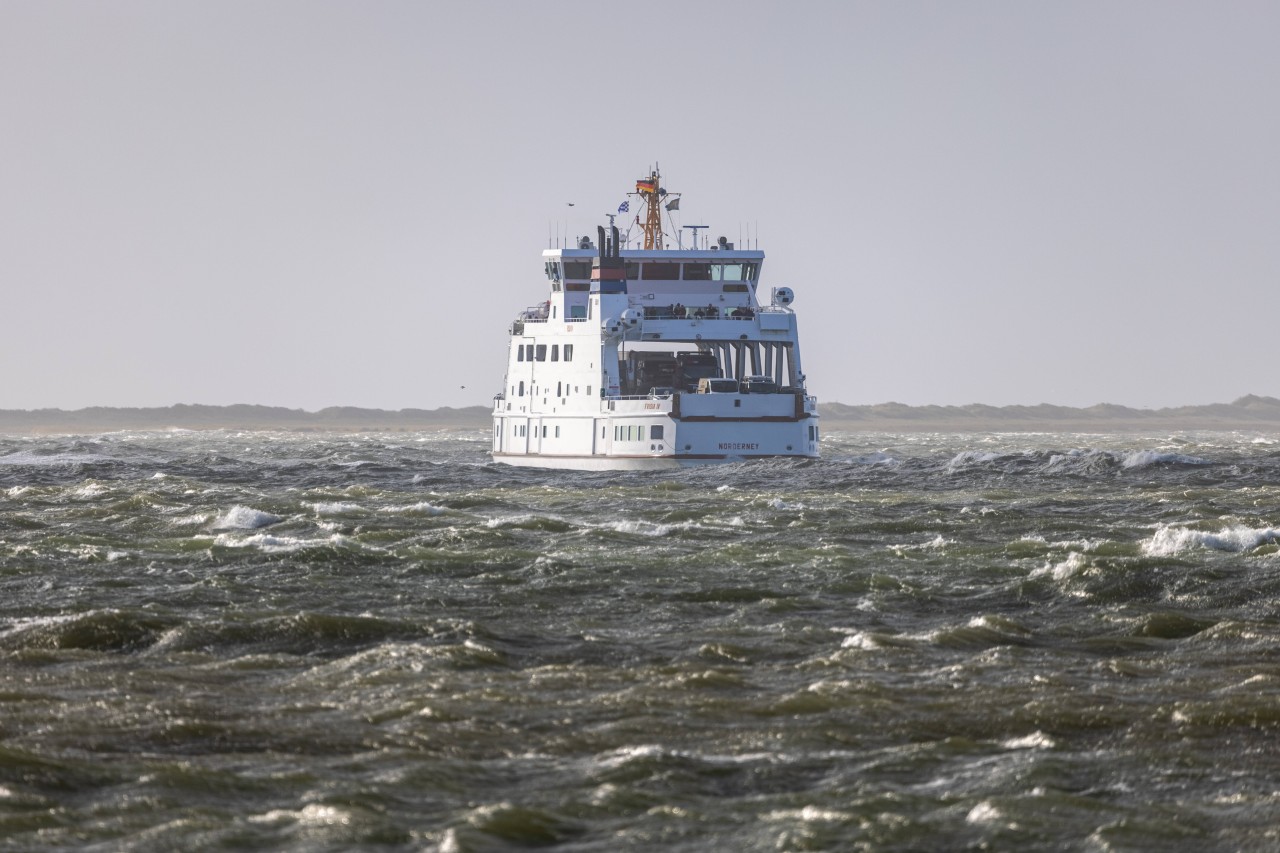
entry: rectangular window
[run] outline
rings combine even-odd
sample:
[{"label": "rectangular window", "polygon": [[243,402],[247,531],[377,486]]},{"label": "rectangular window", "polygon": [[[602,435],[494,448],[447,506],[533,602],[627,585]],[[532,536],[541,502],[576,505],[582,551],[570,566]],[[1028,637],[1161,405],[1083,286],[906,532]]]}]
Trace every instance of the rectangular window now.
[{"label": "rectangular window", "polygon": [[560,436],[560,426],[556,425],[554,432],[554,436],[557,438],[561,437]]},{"label": "rectangular window", "polygon": [[648,280],[679,280],[680,265],[675,263],[662,263],[648,262],[643,265],[643,279]]},{"label": "rectangular window", "polygon": [[547,428],[544,424],[544,426],[542,426],[542,433],[541,437],[546,439],[547,435]]},{"label": "rectangular window", "polygon": [[567,279],[591,279],[591,261],[566,261],[564,264],[564,277]]},{"label": "rectangular window", "polygon": [[547,345],[536,345],[536,361],[541,362],[546,361],[547,351]]},{"label": "rectangular window", "polygon": [[713,280],[722,281],[739,281],[743,280],[743,264],[712,264],[712,276]]},{"label": "rectangular window", "polygon": [[517,346],[517,352],[518,356],[517,359],[520,363],[524,361],[524,346]]},{"label": "rectangular window", "polygon": [[663,425],[651,425],[650,430],[650,440],[658,440],[663,439],[664,428]]},{"label": "rectangular window", "polygon": [[686,263],[684,266],[684,280],[691,280],[702,281],[711,279],[711,264],[707,263]]},{"label": "rectangular window", "polygon": [[572,361],[573,357],[574,344],[564,344],[564,361]]},{"label": "rectangular window", "polygon": [[551,362],[559,361],[559,345],[551,345]]},{"label": "rectangular window", "polygon": [[565,284],[565,291],[570,292],[588,292],[590,285],[585,282],[571,282]]},{"label": "rectangular window", "polygon": [[737,283],[730,284],[722,284],[722,292],[744,293],[749,291],[748,284]]},{"label": "rectangular window", "polygon": [[525,358],[526,361],[534,361],[534,344],[527,344],[525,347],[526,351]]},{"label": "rectangular window", "polygon": [[635,280],[640,278],[640,263],[637,261],[625,261],[624,263],[625,275],[628,280]]}]

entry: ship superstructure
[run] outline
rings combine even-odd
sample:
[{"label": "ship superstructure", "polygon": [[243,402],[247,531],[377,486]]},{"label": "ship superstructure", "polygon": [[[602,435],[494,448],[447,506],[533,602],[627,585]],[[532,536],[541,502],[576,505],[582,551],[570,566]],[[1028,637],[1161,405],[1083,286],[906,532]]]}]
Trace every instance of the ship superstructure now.
[{"label": "ship superstructure", "polygon": [[548,291],[543,302],[522,310],[511,325],[509,355],[504,390],[494,398],[493,459],[513,465],[587,470],[664,468],[766,457],[817,457],[819,440],[816,401],[806,390],[791,288],[775,287],[763,303],[756,292],[765,253],[737,248],[723,237],[709,246],[688,248],[668,249],[660,214],[679,205],[679,197],[662,189],[657,169],[635,184],[643,248],[624,249],[618,227],[598,227],[595,241],[583,236],[572,248],[551,248],[542,252]]}]

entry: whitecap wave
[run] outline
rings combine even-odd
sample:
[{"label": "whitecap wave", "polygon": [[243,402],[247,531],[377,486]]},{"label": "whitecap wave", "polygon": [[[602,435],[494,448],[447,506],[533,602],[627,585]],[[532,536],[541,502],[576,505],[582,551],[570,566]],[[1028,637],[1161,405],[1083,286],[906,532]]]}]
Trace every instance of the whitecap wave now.
[{"label": "whitecap wave", "polygon": [[1066,559],[1058,563],[1046,562],[1043,567],[1032,572],[1031,577],[1051,576],[1056,581],[1063,581],[1083,571],[1089,564],[1084,554],[1080,552],[1070,552]]},{"label": "whitecap wave", "polygon": [[314,503],[311,505],[317,515],[321,516],[346,514],[360,511],[361,507],[357,504],[350,502],[330,502],[326,503]]},{"label": "whitecap wave", "polygon": [[845,637],[840,643],[841,648],[867,651],[878,650],[884,647],[873,635],[860,631]]},{"label": "whitecap wave", "polygon": [[625,520],[610,523],[604,526],[621,533],[636,535],[655,537],[665,536],[678,527],[676,526],[636,520]]},{"label": "whitecap wave", "polygon": [[847,461],[855,464],[873,466],[881,465],[886,466],[893,466],[898,464],[899,460],[882,451],[871,453],[853,457]]},{"label": "whitecap wave", "polygon": [[264,527],[280,522],[283,518],[267,512],[240,505],[235,505],[213,523],[212,530],[247,529],[256,529]]},{"label": "whitecap wave", "polygon": [[388,507],[388,511],[395,513],[420,514],[433,516],[442,514],[447,511],[445,507],[438,506],[427,502],[419,502],[413,504]]},{"label": "whitecap wave", "polygon": [[826,809],[811,805],[807,805],[800,809],[791,809],[777,810],[766,814],[762,817],[768,821],[782,821],[797,820],[805,822],[839,822],[849,820],[851,815],[847,813]]},{"label": "whitecap wave", "polygon": [[961,452],[951,459],[947,466],[947,471],[954,471],[977,465],[981,465],[993,462],[1001,458],[1001,454],[989,451],[976,451],[972,450]]},{"label": "whitecap wave", "polygon": [[266,553],[288,553],[311,547],[318,547],[340,545],[348,541],[346,537],[336,534],[323,538],[317,539],[283,536],[260,533],[243,536],[232,533],[218,534],[214,541],[215,545],[231,548],[253,548]]},{"label": "whitecap wave", "polygon": [[1132,451],[1121,460],[1121,466],[1126,469],[1141,468],[1163,464],[1194,465],[1210,465],[1210,461],[1202,458],[1173,453],[1154,451]]},{"label": "whitecap wave", "polygon": [[966,816],[966,822],[972,824],[982,824],[993,823],[1002,820],[1003,816],[997,807],[989,802],[984,800],[972,808]]},{"label": "whitecap wave", "polygon": [[1149,556],[1171,556],[1191,549],[1202,548],[1230,552],[1243,552],[1265,544],[1280,542],[1280,529],[1268,527],[1264,528],[1252,528],[1239,525],[1224,528],[1216,533],[1175,526],[1162,525],[1151,538],[1140,543],[1142,554]]},{"label": "whitecap wave", "polygon": [[1053,749],[1056,745],[1056,740],[1041,731],[1037,731],[1022,737],[1006,739],[1000,742],[1001,746],[1007,749]]}]

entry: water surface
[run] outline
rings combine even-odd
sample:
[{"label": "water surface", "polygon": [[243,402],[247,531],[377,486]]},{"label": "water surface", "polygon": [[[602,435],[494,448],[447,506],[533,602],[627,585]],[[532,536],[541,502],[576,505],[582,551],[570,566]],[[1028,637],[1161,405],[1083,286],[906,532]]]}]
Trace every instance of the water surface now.
[{"label": "water surface", "polygon": [[1236,850],[1280,847],[1280,557],[1280,449],[1275,436],[1247,433],[1121,435],[826,435],[822,460],[740,464],[667,473],[565,473],[506,468],[487,461],[488,431],[389,434],[125,433],[75,437],[0,437],[0,849],[504,850],[544,844],[566,850]]}]

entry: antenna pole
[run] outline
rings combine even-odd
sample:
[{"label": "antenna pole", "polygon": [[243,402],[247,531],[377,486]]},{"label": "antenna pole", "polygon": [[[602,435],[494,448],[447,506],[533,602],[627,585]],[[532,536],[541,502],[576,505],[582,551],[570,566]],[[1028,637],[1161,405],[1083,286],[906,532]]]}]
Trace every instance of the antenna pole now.
[{"label": "antenna pole", "polygon": [[697,251],[698,247],[698,230],[710,227],[706,225],[685,225],[684,228],[690,229],[693,233],[692,248]]}]

